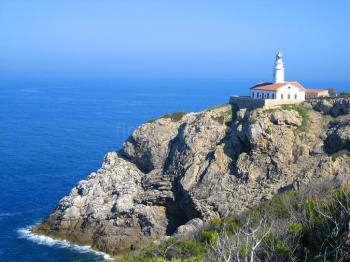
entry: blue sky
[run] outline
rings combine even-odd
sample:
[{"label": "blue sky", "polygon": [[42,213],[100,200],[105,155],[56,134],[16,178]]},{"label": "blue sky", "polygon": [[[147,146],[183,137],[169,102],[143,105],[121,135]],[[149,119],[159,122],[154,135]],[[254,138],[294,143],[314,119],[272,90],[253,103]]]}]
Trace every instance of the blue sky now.
[{"label": "blue sky", "polygon": [[30,1],[2,0],[0,4],[0,76],[13,76],[64,77],[68,76],[117,77],[169,77],[220,78],[268,80],[272,77],[272,67],[275,54],[279,48],[284,55],[287,69],[286,78],[290,80],[350,82],[350,54],[349,49],[350,1],[345,0],[327,1],[323,0],[293,1],[276,1],[270,0],[260,1],[209,1],[179,0],[175,1],[91,0]]}]

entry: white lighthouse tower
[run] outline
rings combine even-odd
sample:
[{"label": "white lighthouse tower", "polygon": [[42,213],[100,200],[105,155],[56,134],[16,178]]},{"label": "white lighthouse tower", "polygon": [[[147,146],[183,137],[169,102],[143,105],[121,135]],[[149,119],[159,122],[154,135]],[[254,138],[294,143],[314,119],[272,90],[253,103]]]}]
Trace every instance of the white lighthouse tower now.
[{"label": "white lighthouse tower", "polygon": [[275,65],[273,69],[274,83],[284,83],[284,64],[281,52],[279,51],[276,56]]}]

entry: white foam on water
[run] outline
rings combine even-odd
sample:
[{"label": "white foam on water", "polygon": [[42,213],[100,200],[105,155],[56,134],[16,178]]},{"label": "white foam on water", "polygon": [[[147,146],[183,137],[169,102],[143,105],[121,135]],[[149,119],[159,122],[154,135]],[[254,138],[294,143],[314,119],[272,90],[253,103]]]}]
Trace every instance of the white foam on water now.
[{"label": "white foam on water", "polygon": [[5,213],[0,213],[0,217],[4,217],[13,216],[20,214],[20,212],[11,212],[13,213],[7,212],[3,212]]},{"label": "white foam on water", "polygon": [[27,227],[18,229],[18,233],[20,238],[24,238],[31,241],[37,243],[35,244],[43,245],[51,247],[65,248],[69,248],[74,250],[80,253],[92,253],[99,256],[103,257],[103,259],[108,260],[112,259],[111,258],[107,253],[101,252],[93,250],[90,246],[81,246],[70,243],[68,241],[64,240],[56,240],[52,238],[47,236],[34,234],[31,230],[34,226],[29,226]]}]

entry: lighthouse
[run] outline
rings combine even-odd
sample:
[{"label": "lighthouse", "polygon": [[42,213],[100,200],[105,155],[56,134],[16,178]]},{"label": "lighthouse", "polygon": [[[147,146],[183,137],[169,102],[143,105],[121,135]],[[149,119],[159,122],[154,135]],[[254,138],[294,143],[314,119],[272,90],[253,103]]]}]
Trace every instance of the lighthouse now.
[{"label": "lighthouse", "polygon": [[274,83],[284,83],[284,64],[281,52],[279,51],[276,56],[275,65],[273,69]]}]

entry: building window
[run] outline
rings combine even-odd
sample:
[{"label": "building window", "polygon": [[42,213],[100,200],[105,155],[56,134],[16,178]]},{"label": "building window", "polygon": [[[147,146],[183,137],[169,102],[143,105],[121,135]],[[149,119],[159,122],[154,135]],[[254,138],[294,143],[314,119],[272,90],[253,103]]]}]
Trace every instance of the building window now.
[{"label": "building window", "polygon": [[276,98],[275,97],[274,92],[272,95],[272,99]]},{"label": "building window", "polygon": [[288,99],[290,99],[290,94],[288,94]]},{"label": "building window", "polygon": [[281,99],[283,99],[284,98],[282,93],[281,95]]},{"label": "building window", "polygon": [[269,98],[269,92],[267,95],[267,98]]},{"label": "building window", "polygon": [[297,94],[295,94],[294,97],[294,99],[297,99]]},{"label": "building window", "polygon": [[254,92],[252,92],[252,98],[254,98]]}]

